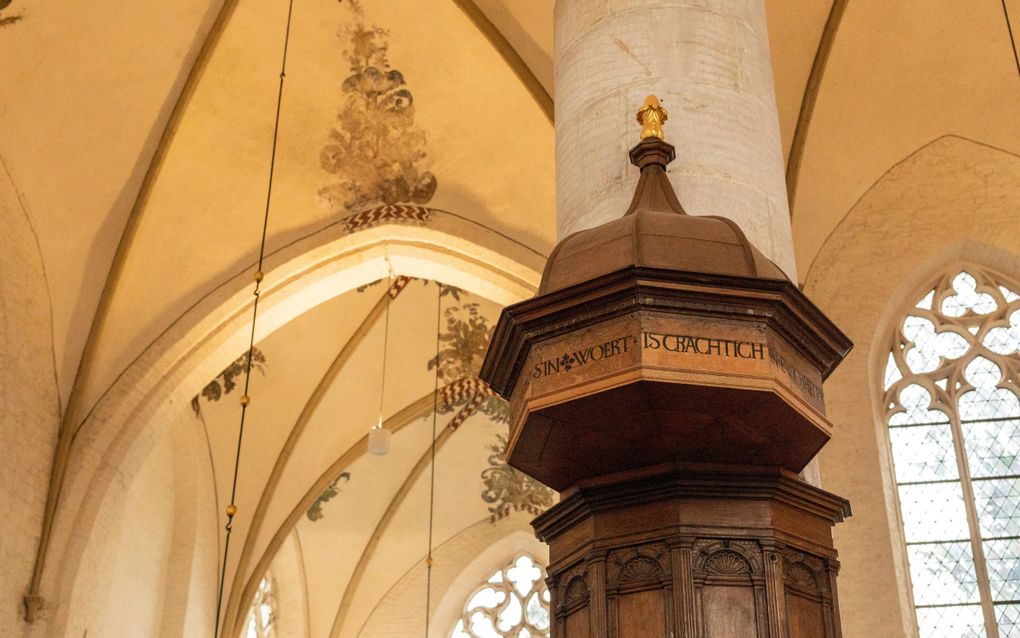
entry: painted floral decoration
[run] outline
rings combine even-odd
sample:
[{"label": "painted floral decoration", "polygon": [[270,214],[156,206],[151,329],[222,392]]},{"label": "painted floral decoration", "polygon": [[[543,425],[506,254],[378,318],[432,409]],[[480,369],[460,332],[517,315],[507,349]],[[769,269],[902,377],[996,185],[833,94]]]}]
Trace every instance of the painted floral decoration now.
[{"label": "painted floral decoration", "polygon": [[437,181],[433,173],[425,169],[427,157],[425,132],[414,125],[414,98],[401,71],[391,68],[388,57],[387,31],[378,27],[365,25],[363,10],[359,3],[348,2],[356,20],[355,26],[341,32],[340,37],[347,42],[344,54],[349,64],[350,73],[340,86],[344,101],[337,115],[337,122],[320,154],[320,166],[336,180],[320,189],[318,194],[332,207],[357,210],[370,206],[403,202],[427,203],[435,193]]},{"label": "painted floral decoration", "polygon": [[537,516],[554,503],[555,493],[550,489],[534,479],[507,465],[504,459],[507,442],[507,436],[499,434],[497,438],[497,443],[489,447],[492,453],[488,458],[489,467],[484,470],[481,475],[484,485],[482,496],[483,501],[489,504],[490,521],[495,522],[514,512],[523,511]]}]

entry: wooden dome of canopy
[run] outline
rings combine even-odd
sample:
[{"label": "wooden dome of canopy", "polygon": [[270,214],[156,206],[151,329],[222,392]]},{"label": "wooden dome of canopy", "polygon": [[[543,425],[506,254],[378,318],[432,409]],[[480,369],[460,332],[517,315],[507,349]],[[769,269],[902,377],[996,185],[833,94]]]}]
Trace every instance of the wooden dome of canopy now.
[{"label": "wooden dome of canopy", "polygon": [[539,295],[569,287],[632,266],[711,274],[786,280],[786,274],[750,243],[737,224],[725,217],[688,215],[679,202],[666,174],[666,166],[675,156],[674,147],[658,138],[648,138],[630,151],[631,162],[641,169],[641,176],[631,206],[622,218],[592,228],[573,233],[558,243],[545,266]]}]

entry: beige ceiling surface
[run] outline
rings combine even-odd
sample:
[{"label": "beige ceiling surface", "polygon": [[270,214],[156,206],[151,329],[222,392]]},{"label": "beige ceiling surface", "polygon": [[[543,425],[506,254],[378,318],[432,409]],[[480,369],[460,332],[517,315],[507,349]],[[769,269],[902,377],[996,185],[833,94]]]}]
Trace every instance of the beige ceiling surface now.
[{"label": "beige ceiling surface", "polygon": [[[441,294],[434,282],[412,280],[389,305],[389,339],[385,312],[357,342],[350,340],[386,289],[377,283],[319,305],[257,343],[258,363],[252,377],[252,404],[247,418],[237,499],[240,513],[235,521],[227,580],[237,591],[260,576],[275,554],[270,539],[285,537],[296,529],[301,541],[312,635],[329,636],[344,597],[349,598],[338,626],[342,635],[354,635],[376,603],[405,572],[421,560],[427,537],[428,471],[412,471],[429,452],[434,368],[428,363],[435,355],[436,304],[442,302],[442,386],[463,375],[476,375],[483,347],[499,313],[499,305],[465,292]],[[489,515],[489,505],[480,496],[485,487],[482,476],[507,425],[483,410],[472,414],[455,433],[442,440],[438,451],[435,538],[437,545]],[[194,403],[210,443],[220,503],[229,503],[243,376],[233,376],[234,388],[227,389],[223,374],[210,382],[222,392],[204,392]],[[384,344],[387,355],[382,412],[388,421],[416,400],[427,399],[404,427],[395,423],[391,454],[381,458],[357,453],[334,473],[336,494],[314,486],[336,461],[346,456],[379,416]],[[294,431],[298,416],[334,358],[345,346],[353,353],[330,384],[290,452],[284,451],[284,441]],[[448,407],[441,403],[436,428],[441,433],[465,405],[463,399]],[[261,498],[269,505],[253,534],[252,519]],[[299,510],[297,519],[289,518],[303,498],[323,496]],[[284,471],[274,480],[269,471],[279,462]],[[243,573],[235,574],[243,554],[248,554]],[[365,571],[351,581],[357,565],[363,560]]]},{"label": "beige ceiling surface", "polygon": [[[264,207],[285,4],[269,0],[239,3],[187,109],[144,214],[111,310],[108,330],[122,337],[116,348],[104,348],[98,361],[93,397],[127,362],[202,294],[254,261]],[[551,245],[551,214],[542,203],[552,201],[551,125],[489,43],[453,3],[436,3],[427,22],[420,21],[417,2],[404,2],[366,3],[364,25],[387,30],[378,40],[388,43],[389,65],[403,74],[414,101],[414,125],[426,135],[427,166],[436,177],[439,186],[430,204],[485,224],[544,252]],[[351,69],[344,52],[351,49],[350,28],[359,20],[344,4],[322,2],[296,5],[280,132],[268,249],[355,211],[324,205],[317,192],[335,180],[320,167],[319,157],[346,97],[340,88]]]},{"label": "beige ceiling surface", "polygon": [[[254,398],[246,418],[246,432],[240,460],[241,471],[236,502],[242,514],[234,525],[236,548],[245,544],[252,517],[273,467],[305,404],[332,361],[351,337],[378,297],[378,292],[361,294],[352,292],[321,305],[275,332],[256,346],[266,359],[254,368],[251,381],[251,394]],[[196,404],[209,441],[217,485],[218,503],[229,503],[240,416],[239,398],[242,393],[243,375],[233,377],[234,388],[228,391],[221,376],[209,381],[217,384],[223,393],[217,398],[200,395]],[[317,442],[320,450],[338,455],[364,432],[370,410],[363,402],[356,402],[353,408],[364,408],[363,413],[326,400],[321,413],[329,436],[321,436]],[[286,502],[270,514],[282,520],[324,468],[320,463],[299,465],[298,475],[277,489]],[[374,391],[377,377],[365,374],[365,366],[378,367],[378,361],[363,358],[352,363],[357,366],[344,380],[350,384],[351,377],[360,383],[355,386],[359,393]],[[236,566],[241,552],[232,553],[231,570]],[[375,345],[370,335],[365,344]]]},{"label": "beige ceiling surface", "polygon": [[15,183],[37,235],[48,278],[52,305],[57,371],[65,400],[114,251],[144,174],[186,76],[219,4],[214,0],[182,0],[178,2],[129,2],[103,7],[71,2],[13,3],[9,9],[23,20],[0,31],[0,156]]},{"label": "beige ceiling surface", "polygon": [[531,70],[549,95],[553,95],[554,83],[552,58],[553,54],[553,0],[460,0],[464,2],[473,2],[486,16],[507,40]]},{"label": "beige ceiling surface", "polygon": [[820,40],[831,8],[832,0],[767,0],[766,6],[770,46],[784,157],[788,159],[800,111],[802,100]]},{"label": "beige ceiling surface", "polygon": [[[866,190],[895,165],[934,139],[950,133],[1015,153],[1020,152],[1020,83],[1000,2],[938,0],[922,3],[850,1],[839,29],[823,81],[805,149],[793,221],[799,271],[807,275],[809,264],[829,234]],[[1020,19],[1020,7],[1012,0],[1014,21]]]}]

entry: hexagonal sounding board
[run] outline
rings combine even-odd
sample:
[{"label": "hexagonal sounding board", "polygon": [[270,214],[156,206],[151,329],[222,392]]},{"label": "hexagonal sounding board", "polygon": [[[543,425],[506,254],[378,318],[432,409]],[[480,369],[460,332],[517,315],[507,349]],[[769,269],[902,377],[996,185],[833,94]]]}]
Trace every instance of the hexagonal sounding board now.
[{"label": "hexagonal sounding board", "polygon": [[649,136],[629,154],[642,173],[630,209],[618,219],[564,238],[549,257],[538,296],[503,310],[481,376],[511,404],[508,463],[561,492],[561,501],[534,522],[539,537],[549,543],[555,638],[599,637],[684,638],[832,638],[840,636],[831,527],[849,514],[849,503],[801,480],[797,475],[829,440],[833,428],[824,415],[823,381],[848,352],[852,344],[727,218],[686,215],[664,171],[674,155],[673,146]]}]

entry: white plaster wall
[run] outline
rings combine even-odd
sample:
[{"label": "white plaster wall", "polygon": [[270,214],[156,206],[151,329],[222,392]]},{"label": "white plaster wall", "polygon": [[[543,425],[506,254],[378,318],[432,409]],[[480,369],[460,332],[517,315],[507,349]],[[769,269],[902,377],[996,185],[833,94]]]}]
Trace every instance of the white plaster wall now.
[{"label": "white plaster wall", "polygon": [[212,633],[214,624],[219,557],[218,533],[219,524],[211,460],[203,422],[189,413],[170,428],[174,457],[174,489],[175,503],[170,557],[171,572],[168,574],[162,609],[161,636],[168,638],[208,635]]},{"label": "white plaster wall", "polygon": [[[119,540],[107,560],[114,566],[104,608],[93,608],[91,615],[97,629],[92,632],[100,636],[159,636],[173,541],[175,505],[172,441],[164,435],[137,476],[116,516],[121,522]],[[106,612],[100,617],[94,616],[95,612]],[[90,585],[82,582],[83,588]]]},{"label": "white plaster wall", "polygon": [[273,561],[270,575],[274,582],[277,607],[276,630],[277,638],[310,638],[308,595],[308,585],[306,577],[304,560],[298,528],[296,526],[281,546]]},{"label": "white plaster wall", "polygon": [[723,215],[737,222],[750,240],[792,278],[796,278],[780,136],[763,0],[557,0],[555,7],[555,62],[557,217],[559,237],[620,217],[627,209],[638,178],[638,170],[630,165],[626,151],[640,140],[635,114],[647,94],[657,94],[671,114],[665,128],[667,140],[676,146],[678,156],[668,172],[687,213]]},{"label": "white plaster wall", "polygon": [[0,449],[3,457],[0,463],[0,635],[20,635],[24,628],[22,600],[30,581],[39,538],[59,418],[59,401],[56,388],[51,333],[50,306],[44,270],[27,211],[0,155],[0,321]]},{"label": "white plaster wall", "polygon": [[55,601],[68,609],[51,609],[53,627],[48,636],[79,636],[85,634],[112,638],[142,636],[177,637],[207,635],[212,633],[219,552],[211,470],[200,422],[187,414],[181,419],[164,424],[137,453],[127,455],[118,481],[109,487],[91,530],[80,524],[75,542],[85,544],[80,562],[71,569],[66,563],[61,571],[75,574],[69,602]]},{"label": "white plaster wall", "polygon": [[173,451],[169,432],[164,429],[139,467],[132,469],[130,482],[121,489],[111,490],[104,501],[98,519],[102,523],[91,530],[78,529],[88,543],[76,576],[66,625],[54,635],[81,636],[87,631],[93,636],[159,636],[165,585],[172,545],[175,510]]},{"label": "white plaster wall", "polygon": [[933,141],[890,169],[864,196],[829,237],[807,274],[805,292],[855,342],[854,350],[826,383],[828,414],[835,426],[833,438],[819,456],[824,488],[850,499],[854,515],[835,529],[835,543],[842,565],[839,581],[841,617],[846,637],[895,638],[917,635],[909,593],[908,574],[885,425],[876,409],[878,378],[883,372],[893,325],[904,303],[914,304],[921,285],[941,270],[968,261],[1020,278],[1020,198],[1015,187],[1020,181],[1020,157],[958,137],[947,136]]}]

